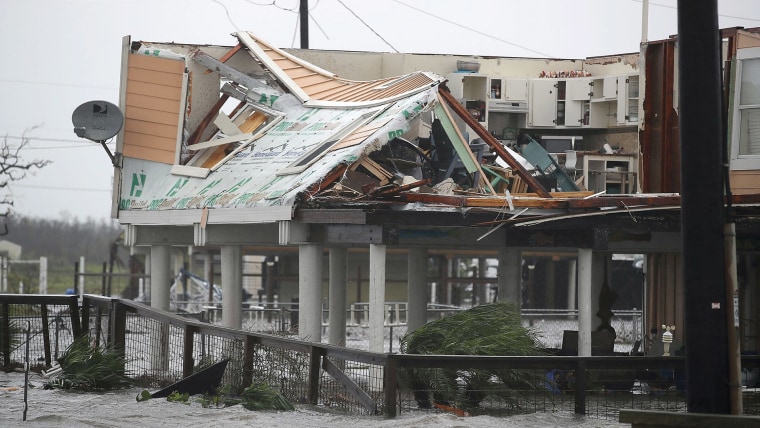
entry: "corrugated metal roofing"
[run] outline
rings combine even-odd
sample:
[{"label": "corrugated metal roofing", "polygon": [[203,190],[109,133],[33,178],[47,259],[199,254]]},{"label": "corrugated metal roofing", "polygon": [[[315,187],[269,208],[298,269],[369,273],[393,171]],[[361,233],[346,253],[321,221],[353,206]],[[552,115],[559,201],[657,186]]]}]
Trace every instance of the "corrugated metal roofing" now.
[{"label": "corrugated metal roofing", "polygon": [[387,102],[415,93],[435,85],[441,81],[438,77],[425,72],[415,72],[402,76],[381,79],[370,81],[356,81],[341,78],[334,74],[299,59],[258,39],[255,35],[247,32],[235,34],[246,47],[262,61],[262,65],[267,68],[286,84],[296,96],[304,102],[311,100],[346,103]]}]

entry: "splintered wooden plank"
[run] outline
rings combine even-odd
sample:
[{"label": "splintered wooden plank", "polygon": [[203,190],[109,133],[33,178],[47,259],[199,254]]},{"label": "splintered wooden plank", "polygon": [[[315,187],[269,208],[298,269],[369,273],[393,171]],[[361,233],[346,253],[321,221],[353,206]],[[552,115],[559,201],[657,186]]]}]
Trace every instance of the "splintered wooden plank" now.
[{"label": "splintered wooden plank", "polygon": [[365,156],[361,158],[354,163],[353,169],[355,170],[358,166],[362,166],[366,169],[378,179],[383,184],[387,183],[389,179],[390,179],[394,176],[381,166],[374,161],[369,158]]},{"label": "splintered wooden plank", "polygon": [[252,133],[257,129],[265,122],[267,118],[265,114],[258,112],[254,112],[239,126],[240,130],[245,133]]}]

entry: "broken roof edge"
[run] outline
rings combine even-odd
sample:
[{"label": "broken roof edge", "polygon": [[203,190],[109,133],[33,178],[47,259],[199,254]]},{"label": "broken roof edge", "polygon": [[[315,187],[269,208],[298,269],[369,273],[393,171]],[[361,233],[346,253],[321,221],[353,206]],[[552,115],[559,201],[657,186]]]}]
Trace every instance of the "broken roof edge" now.
[{"label": "broken roof edge", "polygon": [[[150,211],[130,210],[120,210],[118,219],[121,224],[151,225],[160,226],[168,225],[173,226],[185,226],[200,225],[204,228],[206,224],[262,224],[293,220],[295,207],[292,203],[275,206],[248,208],[211,208],[207,207],[195,209],[154,210]],[[204,211],[206,216],[204,220]]]},{"label": "broken roof edge", "polygon": [[[391,103],[439,85],[446,80],[444,77],[429,71],[418,71],[388,78],[365,81],[359,81],[342,78],[335,74],[265,42],[249,31],[232,33],[264,67],[307,107],[332,108],[354,108],[369,107]],[[363,84],[376,82],[381,85],[393,81],[403,80],[415,75],[423,75],[432,81],[429,85],[422,85],[394,95],[389,97],[363,101],[330,101],[314,99],[300,86],[263,50],[263,46],[309,70],[324,77],[346,84]]]}]

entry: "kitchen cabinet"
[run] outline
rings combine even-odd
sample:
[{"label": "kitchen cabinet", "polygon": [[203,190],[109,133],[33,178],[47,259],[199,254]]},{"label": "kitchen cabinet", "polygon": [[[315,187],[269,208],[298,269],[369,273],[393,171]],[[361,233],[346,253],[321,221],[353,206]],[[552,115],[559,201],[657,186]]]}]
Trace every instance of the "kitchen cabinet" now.
[{"label": "kitchen cabinet", "polygon": [[465,105],[465,106],[478,121],[482,123],[487,123],[487,114],[486,101],[489,97],[490,93],[489,84],[489,76],[473,73],[456,72],[449,75],[447,84],[453,96]]},{"label": "kitchen cabinet", "polygon": [[[506,128],[607,128],[639,124],[639,75],[561,78],[507,78],[476,73],[456,72],[448,76],[448,85],[453,94],[484,127],[497,136]],[[493,126],[488,125],[494,120]]]},{"label": "kitchen cabinet", "polygon": [[531,98],[529,104],[529,126],[538,127],[580,127],[589,126],[591,91],[591,78],[571,78],[569,79],[536,79],[531,82]]},{"label": "kitchen cabinet", "polygon": [[618,125],[627,125],[638,124],[639,112],[639,75],[618,76],[618,87],[617,108],[616,117]]},{"label": "kitchen cabinet", "polygon": [[562,113],[562,124],[564,124],[564,92],[561,98],[563,102],[558,108],[558,87],[557,80],[551,79],[536,79],[531,81],[529,106],[528,125],[532,127],[551,127],[558,126],[557,119],[559,109]]},{"label": "kitchen cabinet", "polygon": [[528,101],[528,79],[505,79],[504,82],[503,97],[505,101]]},{"label": "kitchen cabinet", "polygon": [[488,119],[487,128],[490,133],[499,139],[506,140],[514,140],[517,130],[527,126],[528,103],[528,79],[510,79],[492,78],[490,85],[492,97],[488,100]]},{"label": "kitchen cabinet", "polygon": [[592,88],[591,84],[592,80],[589,78],[573,78],[566,81],[565,122],[565,126],[572,127],[584,127],[589,126],[590,112],[590,102],[592,94]]},{"label": "kitchen cabinet", "polygon": [[592,87],[592,94],[590,102],[590,111],[589,126],[593,128],[604,128],[617,126],[617,119],[618,81],[618,76],[608,76],[600,78],[594,78],[591,83]]}]

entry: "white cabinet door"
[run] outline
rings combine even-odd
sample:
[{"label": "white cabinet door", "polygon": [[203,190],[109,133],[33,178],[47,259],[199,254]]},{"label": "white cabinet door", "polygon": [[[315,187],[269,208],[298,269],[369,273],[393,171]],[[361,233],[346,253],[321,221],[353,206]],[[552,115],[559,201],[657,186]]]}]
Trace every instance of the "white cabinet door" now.
[{"label": "white cabinet door", "polygon": [[527,101],[528,97],[528,79],[505,79],[504,95],[504,99],[510,101]]},{"label": "white cabinet door", "polygon": [[618,90],[618,76],[608,76],[603,78],[602,98],[606,100],[613,100],[617,98]]},{"label": "white cabinet door", "polygon": [[579,127],[585,125],[584,120],[585,111],[584,108],[588,109],[592,94],[591,78],[571,78],[566,81],[566,88],[567,92],[565,110],[565,121],[564,125],[568,127]]},{"label": "white cabinet door", "polygon": [[626,80],[627,80],[624,76],[618,77],[617,86],[617,112],[616,116],[618,125],[623,125],[626,123],[627,109],[627,85]]},{"label": "white cabinet door", "polygon": [[556,80],[550,80],[536,79],[531,82],[531,99],[529,105],[529,126],[555,126],[556,122],[557,97]]},{"label": "white cabinet door", "polygon": [[591,84],[592,79],[588,78],[571,78],[566,81],[567,93],[567,100],[577,101],[586,100],[590,100],[592,91]]},{"label": "white cabinet door", "polygon": [[564,125],[568,127],[579,127],[583,125],[582,121],[583,117],[583,101],[565,101],[565,121]]}]

